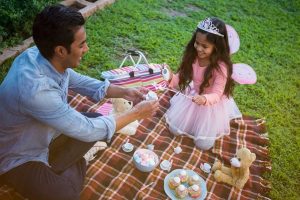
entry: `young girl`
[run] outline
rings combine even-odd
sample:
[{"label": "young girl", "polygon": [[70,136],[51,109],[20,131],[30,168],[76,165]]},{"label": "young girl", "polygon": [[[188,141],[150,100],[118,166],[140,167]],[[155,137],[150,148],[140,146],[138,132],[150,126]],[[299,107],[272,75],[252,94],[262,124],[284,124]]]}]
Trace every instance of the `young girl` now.
[{"label": "young girl", "polygon": [[201,149],[206,150],[212,147],[216,139],[222,136],[230,134],[230,120],[241,116],[240,112],[231,96],[233,91],[234,83],[231,77],[232,73],[232,64],[230,57],[228,39],[225,23],[217,18],[207,18],[199,23],[195,32],[187,45],[179,68],[176,74],[171,76],[171,80],[169,86],[180,91],[170,101],[171,106],[166,113],[166,119],[170,130],[174,135],[187,134],[193,138],[196,145]]}]

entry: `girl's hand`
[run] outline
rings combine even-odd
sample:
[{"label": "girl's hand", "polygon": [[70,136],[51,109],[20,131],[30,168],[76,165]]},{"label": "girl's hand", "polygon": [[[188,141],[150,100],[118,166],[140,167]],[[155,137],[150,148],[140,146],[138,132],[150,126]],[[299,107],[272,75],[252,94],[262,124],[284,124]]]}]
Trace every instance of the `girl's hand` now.
[{"label": "girl's hand", "polygon": [[192,101],[199,105],[204,105],[206,102],[207,101],[205,96],[201,95],[195,95],[194,97],[193,95]]},{"label": "girl's hand", "polygon": [[145,94],[147,94],[149,90],[145,88],[141,87],[139,88],[127,88],[124,96],[122,97],[125,99],[129,101],[132,101],[133,103],[133,105],[135,105],[142,101],[143,100],[145,100]]}]

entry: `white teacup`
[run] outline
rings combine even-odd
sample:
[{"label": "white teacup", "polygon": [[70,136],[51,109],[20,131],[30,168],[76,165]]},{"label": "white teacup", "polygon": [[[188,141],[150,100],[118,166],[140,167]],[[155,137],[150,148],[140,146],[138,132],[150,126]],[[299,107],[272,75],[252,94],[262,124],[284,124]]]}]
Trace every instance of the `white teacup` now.
[{"label": "white teacup", "polygon": [[207,163],[201,163],[200,167],[204,172],[209,173],[210,173],[211,169],[211,165]]},{"label": "white teacup", "polygon": [[150,90],[147,94],[146,96],[146,100],[158,100],[158,97],[156,93]]},{"label": "white teacup", "polygon": [[170,168],[171,170],[172,164],[169,160],[163,160],[160,164],[160,168],[163,170],[168,170],[169,172]]},{"label": "white teacup", "polygon": [[163,68],[162,71],[163,79],[167,81],[169,81],[170,77],[170,72],[167,68]]},{"label": "white teacup", "polygon": [[149,144],[148,146],[147,144],[147,149],[151,150],[152,152],[154,149],[154,145],[153,144]]},{"label": "white teacup", "polygon": [[178,147],[174,148],[174,152],[177,154],[178,154],[182,152],[182,149],[179,145]]}]

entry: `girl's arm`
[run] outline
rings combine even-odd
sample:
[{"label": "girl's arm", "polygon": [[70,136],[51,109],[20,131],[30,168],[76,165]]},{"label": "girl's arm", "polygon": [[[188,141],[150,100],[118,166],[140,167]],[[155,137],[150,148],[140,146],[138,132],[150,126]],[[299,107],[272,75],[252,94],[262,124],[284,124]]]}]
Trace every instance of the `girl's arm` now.
[{"label": "girl's arm", "polygon": [[193,99],[194,102],[200,105],[212,105],[219,102],[224,92],[225,87],[227,80],[227,69],[225,65],[220,65],[220,67],[221,71],[218,71],[214,72],[214,80],[211,86],[208,88],[207,89],[209,93],[195,96]]},{"label": "girl's arm", "polygon": [[173,89],[177,90],[180,88],[178,87],[179,81],[179,74],[175,74],[171,73],[172,74],[171,77],[172,77],[169,81],[169,87]]}]

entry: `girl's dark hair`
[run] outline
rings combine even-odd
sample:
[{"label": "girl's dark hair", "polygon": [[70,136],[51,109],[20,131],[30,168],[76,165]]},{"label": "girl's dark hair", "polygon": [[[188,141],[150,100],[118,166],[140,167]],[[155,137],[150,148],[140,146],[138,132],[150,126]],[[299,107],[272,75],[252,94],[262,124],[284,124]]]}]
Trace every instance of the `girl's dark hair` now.
[{"label": "girl's dark hair", "polygon": [[49,6],[44,8],[35,18],[32,30],[33,34],[33,38],[36,45],[40,51],[43,56],[48,59],[52,59],[54,52],[54,48],[59,45],[64,46],[70,54],[70,47],[74,39],[74,34],[80,27],[84,25],[85,21],[81,13],[72,8],[66,7],[62,5],[55,5],[53,6]]},{"label": "girl's dark hair", "polygon": [[205,88],[209,86],[209,81],[212,77],[214,70],[221,71],[219,64],[221,62],[225,63],[227,67],[227,79],[224,91],[224,94],[229,97],[233,93],[234,83],[233,79],[231,78],[232,72],[232,63],[230,57],[230,53],[228,41],[228,37],[226,27],[224,22],[216,18],[211,18],[213,24],[219,29],[219,33],[224,34],[224,37],[213,34],[197,28],[192,37],[192,38],[187,45],[185,49],[181,63],[179,68],[177,71],[179,74],[179,87],[181,91],[185,90],[188,86],[191,81],[192,81],[193,71],[192,65],[195,60],[197,56],[197,52],[195,48],[194,49],[194,45],[196,38],[196,34],[199,32],[206,35],[207,40],[215,47],[211,55],[210,59],[210,63],[206,70],[204,74],[204,78],[203,82],[200,86],[199,90],[199,94],[203,93]]}]

